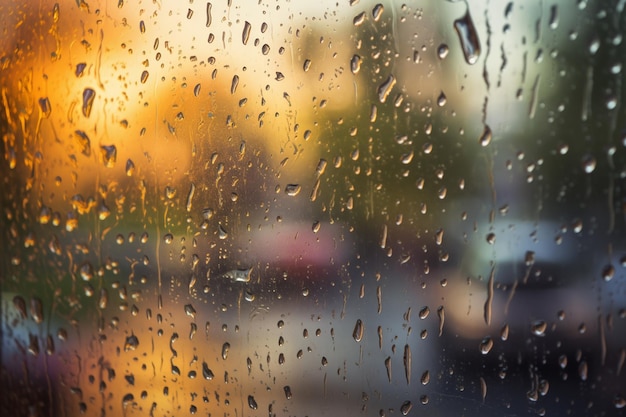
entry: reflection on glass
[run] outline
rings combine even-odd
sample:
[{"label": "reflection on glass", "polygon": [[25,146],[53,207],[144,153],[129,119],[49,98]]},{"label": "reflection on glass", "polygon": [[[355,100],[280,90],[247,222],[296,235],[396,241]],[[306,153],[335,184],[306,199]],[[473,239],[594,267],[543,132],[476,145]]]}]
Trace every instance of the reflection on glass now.
[{"label": "reflection on glass", "polygon": [[0,6],[0,124],[4,147],[1,163],[2,300],[1,415],[429,415],[622,415],[626,403],[623,366],[626,359],[624,266],[626,262],[624,189],[626,130],[622,107],[622,3],[468,2],[198,2],[181,3],[72,1],[49,4],[6,2]]}]

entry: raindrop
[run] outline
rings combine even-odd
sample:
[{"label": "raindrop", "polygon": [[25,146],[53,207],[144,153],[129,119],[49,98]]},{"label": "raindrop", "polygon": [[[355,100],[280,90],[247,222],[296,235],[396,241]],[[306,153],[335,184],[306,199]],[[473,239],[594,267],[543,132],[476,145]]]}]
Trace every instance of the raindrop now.
[{"label": "raindrop", "polygon": [[230,92],[232,93],[230,94],[235,94],[236,91],[239,83],[239,79],[238,75],[234,75],[232,79]]},{"label": "raindrop", "polygon": [[83,99],[82,112],[85,117],[89,117],[91,113],[93,104],[95,97],[95,92],[93,89],[89,88],[85,88],[83,92]]},{"label": "raindrop", "polygon": [[43,322],[44,318],[42,301],[38,298],[34,297],[30,299],[31,315],[35,323],[39,324]]},{"label": "raindrop", "polygon": [[596,167],[596,161],[594,157],[588,154],[582,158],[582,166],[585,173],[589,174],[593,172],[595,172],[594,171]]},{"label": "raindrop", "polygon": [[253,268],[247,269],[239,269],[231,270],[225,273],[224,277],[231,280],[235,282],[248,282],[250,281]]},{"label": "raindrop", "polygon": [[449,48],[447,44],[442,44],[438,47],[437,51],[438,57],[442,60],[446,58],[448,56],[449,52]]},{"label": "raindrop", "polygon": [[531,326],[531,331],[534,335],[539,336],[545,336],[545,332],[547,329],[547,324],[544,320],[539,320],[534,322]]},{"label": "raindrop", "polygon": [[227,239],[228,235],[228,233],[226,229],[220,224],[218,226],[218,236],[220,240],[224,240]]},{"label": "raindrop", "polygon": [[127,352],[132,350],[133,352],[138,347],[139,343],[139,341],[137,337],[133,334],[130,334],[132,335],[126,337],[124,345],[124,351]]},{"label": "raindrop", "polygon": [[384,10],[384,9],[383,5],[379,3],[373,8],[372,13],[373,20],[376,22],[378,22]]},{"label": "raindrop", "polygon": [[242,43],[245,45],[247,45],[250,35],[251,29],[251,24],[247,21],[245,21],[244,26],[242,33]]},{"label": "raindrop", "polygon": [[506,341],[508,339],[509,333],[509,325],[507,324],[505,324],[502,328],[500,332],[500,337],[502,341]]},{"label": "raindrop", "polygon": [[487,242],[492,245],[495,244],[496,237],[495,233],[489,233],[488,235],[487,233],[486,240]]},{"label": "raindrop", "polygon": [[88,262],[86,262],[81,265],[79,269],[79,273],[81,277],[84,281],[89,281],[93,278],[94,274],[94,270],[92,265]]},{"label": "raindrop", "polygon": [[366,18],[366,13],[364,12],[359,13],[361,14],[356,15],[353,19],[353,25],[356,26],[360,26],[364,22]]},{"label": "raindrop", "polygon": [[48,118],[50,116],[51,112],[51,107],[50,102],[48,97],[44,97],[46,98],[40,98],[39,100],[39,104],[42,115],[44,118]]},{"label": "raindrop", "polygon": [[284,391],[286,399],[289,400],[292,398],[292,393],[291,389],[289,385],[285,386],[284,387]]},{"label": "raindrop", "polygon": [[215,377],[214,376],[213,372],[209,368],[206,362],[203,362],[202,367],[202,371],[203,377],[207,380],[211,380]]},{"label": "raindrop", "polygon": [[130,177],[134,174],[135,168],[135,166],[132,160],[130,159],[129,158],[126,162],[126,166],[125,169],[126,175]]},{"label": "raindrop", "polygon": [[256,401],[252,395],[249,395],[248,398],[248,405],[250,409],[255,410],[258,408],[257,402]]},{"label": "raindrop", "polygon": [[191,304],[186,304],[184,307],[185,314],[190,317],[193,318],[195,318],[196,314],[196,310],[194,308]]},{"label": "raindrop", "polygon": [[141,75],[140,80],[141,83],[143,84],[147,81],[149,76],[149,72],[146,70],[144,70]]},{"label": "raindrop", "polygon": [[437,100],[437,103],[439,107],[441,107],[445,106],[447,102],[447,98],[444,92],[442,91],[439,96]]},{"label": "raindrop", "polygon": [[357,74],[360,70],[362,63],[362,59],[359,55],[355,54],[351,59],[350,61],[350,65],[351,71],[353,74]]},{"label": "raindrop", "polygon": [[384,103],[391,92],[396,83],[396,79],[393,75],[389,75],[387,79],[378,87],[378,96],[380,103]]},{"label": "raindrop", "polygon": [[361,319],[357,319],[353,332],[353,338],[356,342],[360,342],[362,340],[364,332],[364,327]]},{"label": "raindrop", "polygon": [[477,62],[481,52],[480,43],[476,29],[473,22],[468,8],[464,16],[454,21],[454,27],[458,35],[466,62],[471,65],[475,64]]},{"label": "raindrop", "polygon": [[480,145],[484,147],[488,146],[491,142],[492,138],[492,132],[489,126],[485,124],[483,131],[479,140]]},{"label": "raindrop", "polygon": [[225,360],[229,357],[228,356],[230,349],[230,344],[227,342],[225,342],[222,347],[221,355],[224,361]]},{"label": "raindrop", "polygon": [[195,97],[198,97],[200,93],[201,89],[201,84],[199,83],[195,85],[193,92]]},{"label": "raindrop", "polygon": [[401,412],[403,416],[404,416],[408,415],[412,408],[412,402],[410,401],[405,401],[402,405],[400,409]]},{"label": "raindrop", "polygon": [[404,363],[405,373],[405,377],[407,384],[410,384],[411,377],[412,363],[412,355],[410,346],[407,343],[404,348],[403,363]]},{"label": "raindrop", "polygon": [[87,63],[80,63],[76,65],[75,72],[76,77],[80,77],[82,76],[87,65],[85,64]]},{"label": "raindrop", "polygon": [[104,145],[100,146],[100,150],[104,166],[108,168],[111,168],[115,166],[117,155],[117,150],[115,145]]},{"label": "raindrop", "polygon": [[430,379],[430,374],[428,370],[426,370],[422,375],[420,379],[422,385],[426,385],[429,383]]},{"label": "raindrop", "polygon": [[303,64],[303,68],[304,72],[308,72],[311,66],[311,60],[307,59],[306,58]]},{"label": "raindrop", "polygon": [[285,193],[289,196],[296,196],[299,194],[301,190],[301,186],[298,184],[287,184],[285,188]]},{"label": "raindrop", "polygon": [[485,337],[481,342],[479,345],[480,352],[484,355],[488,354],[491,350],[492,349],[494,344],[492,339],[489,337]]},{"label": "raindrop", "polygon": [[613,265],[607,265],[603,268],[602,272],[602,276],[603,280],[607,282],[611,280],[612,280],[613,277],[615,272],[615,269]]}]

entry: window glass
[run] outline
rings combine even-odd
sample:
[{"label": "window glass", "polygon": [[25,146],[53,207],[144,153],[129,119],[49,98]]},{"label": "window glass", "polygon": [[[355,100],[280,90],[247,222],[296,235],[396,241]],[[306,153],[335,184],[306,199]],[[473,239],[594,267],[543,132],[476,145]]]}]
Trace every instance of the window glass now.
[{"label": "window glass", "polygon": [[95,1],[5,2],[0,3],[0,133],[2,137],[0,238],[2,415],[211,415],[215,416],[412,415],[416,416],[623,415],[626,398],[626,283],[626,119],[622,106],[624,1],[489,1],[475,2],[383,1]]}]

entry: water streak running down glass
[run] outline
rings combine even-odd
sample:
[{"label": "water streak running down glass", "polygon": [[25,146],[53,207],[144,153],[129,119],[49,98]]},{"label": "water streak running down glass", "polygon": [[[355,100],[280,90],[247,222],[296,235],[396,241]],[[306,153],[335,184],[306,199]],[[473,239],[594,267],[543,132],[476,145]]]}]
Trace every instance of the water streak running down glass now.
[{"label": "water streak running down glass", "polygon": [[624,1],[498,1],[455,2],[342,0],[338,1],[106,1],[15,2],[0,3],[0,133],[2,137],[0,239],[1,321],[0,414],[26,416],[168,416],[193,414],[215,416],[564,416],[623,416],[626,400],[626,116],[623,109]]}]

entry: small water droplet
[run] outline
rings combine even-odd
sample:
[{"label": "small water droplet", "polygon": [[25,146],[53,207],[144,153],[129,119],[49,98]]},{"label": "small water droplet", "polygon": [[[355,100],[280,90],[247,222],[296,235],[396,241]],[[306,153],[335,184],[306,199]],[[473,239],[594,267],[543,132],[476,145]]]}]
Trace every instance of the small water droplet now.
[{"label": "small water droplet", "polygon": [[545,336],[545,332],[547,329],[547,324],[545,321],[541,320],[536,320],[531,326],[531,331],[534,335],[539,336]]},{"label": "small water droplet", "polygon": [[284,387],[284,391],[286,399],[289,400],[292,398],[292,393],[291,389],[289,385],[285,386]]},{"label": "small water droplet", "polygon": [[443,60],[444,59],[448,56],[449,52],[449,48],[447,44],[442,44],[438,46],[437,52],[439,59]]},{"label": "small water droplet", "polygon": [[479,140],[480,145],[484,147],[488,146],[491,142],[492,138],[492,132],[489,126],[485,124],[483,131]]},{"label": "small water droplet", "polygon": [[353,338],[356,342],[360,342],[362,340],[364,332],[364,327],[361,319],[357,319],[353,332]]},{"label": "small water droplet", "polygon": [[595,172],[594,171],[596,167],[596,159],[592,156],[588,154],[582,158],[582,166],[585,173],[589,174],[593,172]]},{"label": "small water droplet", "polygon": [[103,163],[105,167],[110,168],[114,167],[116,162],[117,154],[117,150],[115,145],[104,145],[100,147],[100,151]]},{"label": "small water droplet", "polygon": [[94,100],[96,95],[94,90],[90,88],[85,88],[83,92],[83,97],[82,112],[85,117],[89,117],[91,113]]},{"label": "small water droplet", "polygon": [[603,268],[602,272],[602,276],[603,280],[607,282],[612,280],[614,276],[615,272],[615,269],[613,265],[607,265]]},{"label": "small water droplet", "polygon": [[196,311],[194,307],[190,304],[186,304],[184,307],[184,311],[186,315],[192,318],[195,318],[196,314]]},{"label": "small water droplet", "polygon": [[50,116],[51,112],[51,105],[48,97],[44,97],[39,99],[39,104],[42,115],[44,118],[48,118]]},{"label": "small water droplet", "polygon": [[495,244],[496,237],[495,233],[488,233],[486,237],[486,241],[490,244],[492,245]]},{"label": "small water droplet", "polygon": [[26,303],[23,297],[19,296],[14,296],[13,301],[14,306],[19,313],[21,318],[24,319],[27,317]]},{"label": "small water droplet", "polygon": [[224,361],[225,360],[227,360],[231,345],[227,342],[225,342],[222,347],[221,355]]},{"label": "small water droplet", "polygon": [[135,168],[135,166],[132,160],[130,159],[129,158],[126,162],[126,166],[125,169],[126,175],[130,177],[134,174]]},{"label": "small water droplet", "polygon": [[144,70],[141,75],[140,80],[140,81],[142,84],[146,83],[149,77],[149,72],[146,70]]},{"label": "small water droplet", "polygon": [[296,196],[300,193],[301,189],[301,186],[298,184],[287,184],[285,188],[285,192],[288,196],[292,196],[292,197]]}]

